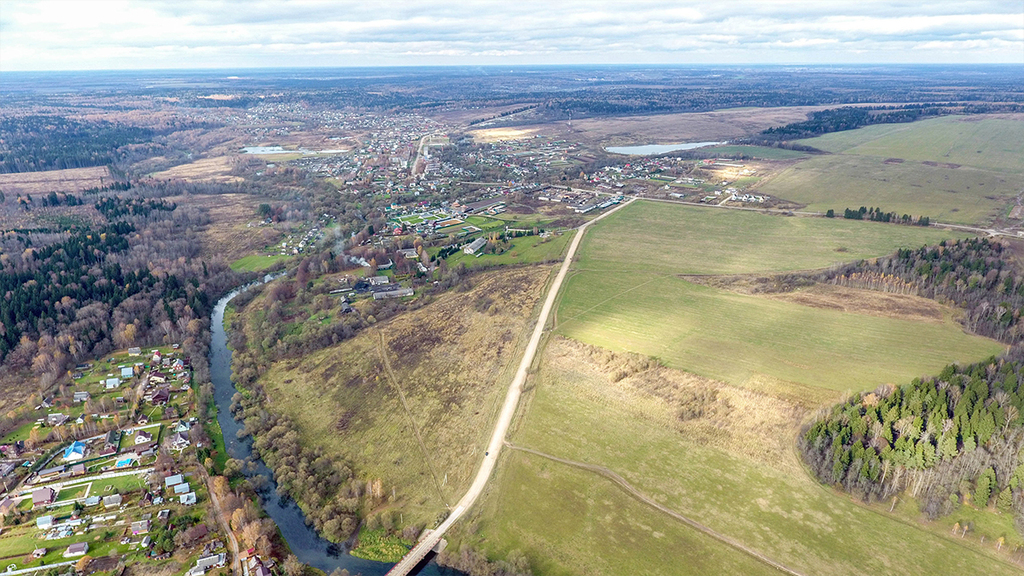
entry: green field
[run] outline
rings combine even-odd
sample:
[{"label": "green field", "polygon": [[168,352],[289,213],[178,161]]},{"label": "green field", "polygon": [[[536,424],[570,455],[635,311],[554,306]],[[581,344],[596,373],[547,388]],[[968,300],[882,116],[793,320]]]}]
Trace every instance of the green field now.
[{"label": "green field", "polygon": [[1024,115],[996,116],[950,116],[903,124],[881,124],[854,130],[837,132],[796,142],[835,153],[898,158],[909,160],[948,163],[1007,172],[1024,172]]},{"label": "green field", "polygon": [[562,259],[566,247],[575,232],[568,232],[557,236],[542,238],[538,236],[528,236],[512,239],[510,248],[501,254],[486,254],[479,256],[465,254],[460,250],[447,258],[448,265],[453,266],[463,263],[469,268],[484,266],[516,264],[530,264],[555,261]]},{"label": "green field", "polygon": [[[1020,569],[1000,560],[990,540],[952,538],[945,527],[931,527],[887,514],[888,507],[867,508],[816,483],[803,471],[793,450],[775,446],[766,461],[756,461],[727,450],[705,446],[680,430],[673,406],[655,395],[630,393],[627,385],[613,382],[580,357],[562,358],[563,346],[548,347],[540,370],[525,400],[528,406],[511,439],[514,443],[568,459],[606,466],[624,477],[627,482],[664,505],[804,574],[878,575],[883,574],[1018,574]],[[522,549],[542,574],[740,574],[762,572],[758,566],[743,565],[750,557],[702,539],[701,534],[624,496],[618,487],[602,477],[531,455],[514,452],[505,455],[495,487],[461,537],[498,555],[516,547]],[[737,434],[737,442],[761,442],[759,428],[738,432],[730,417],[720,417],[722,435]],[[788,446],[793,440],[786,434],[777,441]]]},{"label": "green field", "polygon": [[682,206],[669,203],[638,202],[610,216],[588,234],[578,256],[577,269],[632,272],[639,271],[679,274],[732,274],[786,271],[827,267],[834,263],[890,254],[900,247],[918,247],[961,236],[945,230],[835,219],[770,216],[752,212]]},{"label": "green field", "polygon": [[814,157],[791,167],[758,188],[761,192],[806,205],[808,210],[823,211],[831,208],[839,212],[846,208],[880,207],[887,212],[929,217],[945,222],[977,224],[988,222],[1000,214],[1020,190],[1020,176],[1024,171],[1024,115],[994,116],[951,116],[904,124],[886,124],[828,134],[800,142],[835,154]]},{"label": "green field", "polygon": [[742,155],[753,158],[772,160],[785,160],[804,157],[808,156],[808,153],[788,149],[758,146],[727,145],[706,148],[702,150],[710,151],[723,157],[733,157]]},{"label": "green field", "polygon": [[634,352],[658,358],[670,366],[737,385],[748,385],[769,378],[840,391],[872,389],[883,383],[901,383],[923,374],[936,373],[952,361],[974,361],[1002,351],[1004,346],[989,339],[968,335],[951,319],[936,323],[890,318],[823,309],[697,285],[672,275],[647,273],[583,272],[568,279],[558,311],[558,334],[613,350]]},{"label": "green field", "polygon": [[252,272],[261,271],[271,267],[279,262],[288,260],[291,256],[278,254],[272,255],[266,255],[255,254],[243,257],[231,263],[230,268],[237,272]]}]

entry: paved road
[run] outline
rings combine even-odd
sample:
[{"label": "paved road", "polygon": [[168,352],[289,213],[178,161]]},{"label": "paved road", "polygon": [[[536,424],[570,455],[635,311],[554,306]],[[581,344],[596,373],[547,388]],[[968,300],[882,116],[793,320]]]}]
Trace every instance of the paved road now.
[{"label": "paved road", "polygon": [[388,576],[405,576],[435,547],[449,528],[472,506],[484,489],[496,464],[499,453],[504,444],[506,435],[517,407],[529,370],[533,363],[549,318],[562,284],[587,227],[630,204],[635,200],[631,199],[623,204],[578,227],[557,275],[548,292],[532,335],[515,376],[510,385],[503,405],[482,463],[469,490],[457,504],[443,523],[426,538],[422,540],[398,563],[388,572]]}]

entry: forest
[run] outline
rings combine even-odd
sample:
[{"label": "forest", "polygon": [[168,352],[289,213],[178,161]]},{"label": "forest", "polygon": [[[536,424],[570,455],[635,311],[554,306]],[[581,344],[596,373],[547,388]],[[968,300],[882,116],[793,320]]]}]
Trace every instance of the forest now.
[{"label": "forest", "polygon": [[[0,360],[7,375],[29,371],[38,378],[40,391],[44,391],[65,374],[68,366],[115,348],[171,342],[181,342],[186,349],[195,348],[194,357],[204,357],[206,344],[203,336],[213,298],[242,279],[223,261],[200,259],[198,239],[192,229],[209,218],[195,208],[176,208],[158,200],[102,198],[99,204],[111,207],[108,223],[62,232],[7,232],[0,237],[0,294],[7,294],[0,301]],[[196,378],[204,376],[205,362],[200,360]],[[143,188],[135,192],[153,194],[162,192]]]},{"label": "forest", "polygon": [[891,256],[857,262],[833,268],[815,278],[819,281],[846,286],[920,295],[963,309],[964,313],[960,321],[968,331],[1010,344],[1016,344],[1024,341],[1024,274],[1012,261],[1011,249],[999,241],[986,238],[975,238],[956,241],[943,241],[937,246],[900,250]]},{"label": "forest", "polygon": [[872,392],[854,396],[811,424],[801,436],[800,445],[805,460],[820,481],[840,487],[865,500],[881,500],[905,490],[920,500],[923,511],[932,518],[944,515],[965,504],[985,509],[991,503],[1003,512],[1015,512],[1018,531],[1024,530],[1024,410],[1024,351],[1017,347],[1004,356],[965,366],[949,365],[936,377],[920,379],[899,387],[884,385]]},{"label": "forest", "polygon": [[942,104],[910,104],[899,106],[869,107],[858,107],[846,106],[839,108],[812,112],[808,120],[766,129],[760,135],[749,140],[758,141],[794,140],[813,137],[828,133],[849,130],[875,124],[902,123],[910,122],[929,117],[957,114],[982,114],[1002,112],[1017,112],[1024,111],[1024,106],[1017,104],[983,104],[965,105],[952,103]]},{"label": "forest", "polygon": [[122,159],[119,150],[129,145],[142,145],[150,141],[156,133],[151,129],[107,122],[86,122],[53,115],[31,115],[27,116],[0,118],[0,173],[28,172],[110,165]]}]

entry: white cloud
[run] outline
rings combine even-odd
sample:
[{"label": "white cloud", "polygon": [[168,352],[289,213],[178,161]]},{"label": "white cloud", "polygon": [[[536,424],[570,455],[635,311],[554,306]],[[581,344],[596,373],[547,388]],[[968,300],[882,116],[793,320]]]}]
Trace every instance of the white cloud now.
[{"label": "white cloud", "polygon": [[803,63],[884,62],[1024,62],[1024,6],[1018,1],[935,1],[929,2],[740,0],[712,2],[625,1],[588,3],[524,0],[513,2],[456,2],[435,0],[367,2],[327,2],[315,0],[184,1],[43,1],[3,0],[0,4],[0,70],[91,69],[427,64],[489,64],[638,62]]}]

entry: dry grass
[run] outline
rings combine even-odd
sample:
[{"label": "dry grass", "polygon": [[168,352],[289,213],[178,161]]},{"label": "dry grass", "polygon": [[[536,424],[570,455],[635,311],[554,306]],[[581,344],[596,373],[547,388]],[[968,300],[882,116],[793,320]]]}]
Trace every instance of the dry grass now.
[{"label": "dry grass", "polygon": [[13,197],[19,194],[32,194],[39,195],[46,194],[52,191],[68,193],[79,192],[83,190],[110,184],[113,180],[106,166],[71,169],[7,174],[0,174],[0,188],[8,197]]},{"label": "dry grass", "polygon": [[[197,206],[208,213],[211,222],[197,229],[206,237],[203,243],[203,254],[208,257],[222,256],[229,262],[262,249],[279,241],[283,232],[272,226],[257,226],[256,208],[260,203],[269,202],[266,198],[244,194],[223,194],[219,195],[195,195],[171,197],[167,199],[180,205]],[[247,225],[253,223],[252,227]]]},{"label": "dry grass", "polygon": [[608,117],[573,120],[571,126],[565,122],[558,122],[537,126],[536,132],[550,137],[570,138],[589,144],[603,146],[728,140],[757,133],[767,128],[805,120],[809,113],[828,107],[802,107],[729,109],[711,112]]},{"label": "dry grass", "polygon": [[654,364],[646,366],[637,362],[638,355],[618,353],[562,337],[555,337],[549,342],[545,353],[548,367],[558,372],[577,373],[581,377],[570,380],[580,386],[579,394],[586,393],[582,388],[597,378],[608,381],[612,393],[619,396],[620,404],[626,410],[635,411],[638,417],[651,420],[678,431],[689,440],[701,445],[721,449],[782,470],[800,472],[800,467],[793,455],[791,440],[809,408],[795,401],[765,392],[732,386],[726,383]]},{"label": "dry grass", "polygon": [[[469,485],[487,441],[494,420],[527,338],[535,308],[551,269],[545,266],[493,271],[472,277],[470,290],[449,292],[423,308],[396,317],[349,340],[297,360],[276,363],[261,380],[276,407],[295,419],[304,441],[347,459],[362,478],[381,478],[386,487],[394,487],[407,523],[432,522],[447,504],[454,504]],[[385,353],[395,375],[393,380],[381,362]],[[399,387],[405,396],[408,412],[399,398]],[[417,428],[427,452],[415,437]]]},{"label": "dry grass", "polygon": [[159,180],[172,180],[179,179],[187,181],[208,181],[225,183],[242,182],[243,178],[229,174],[233,168],[234,158],[226,155],[198,160],[187,164],[183,164],[160,172],[155,172],[149,176]]},{"label": "dry grass", "polygon": [[947,310],[936,301],[917,296],[886,293],[875,291],[819,284],[808,288],[788,293],[767,295],[770,298],[812,307],[882,317],[934,323],[943,323]]}]

